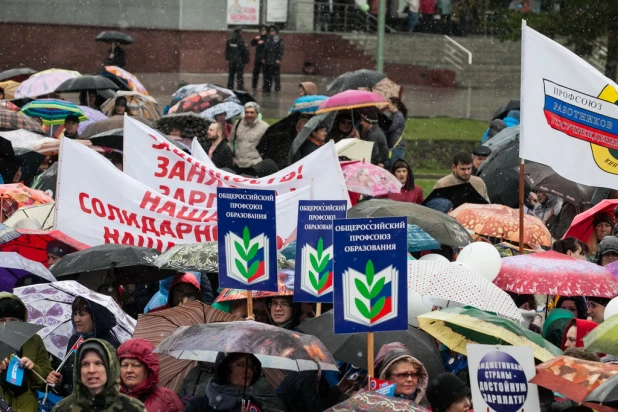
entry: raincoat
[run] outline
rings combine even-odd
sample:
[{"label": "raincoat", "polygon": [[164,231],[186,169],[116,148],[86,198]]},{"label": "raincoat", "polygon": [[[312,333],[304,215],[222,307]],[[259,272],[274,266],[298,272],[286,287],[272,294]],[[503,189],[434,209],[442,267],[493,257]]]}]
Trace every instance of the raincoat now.
[{"label": "raincoat", "polygon": [[[13,410],[21,412],[37,412],[39,408],[36,392],[36,390],[44,390],[46,384],[30,370],[25,372],[23,384],[19,391],[25,391],[18,396],[13,396],[5,387],[5,373],[2,374],[2,384],[0,388],[0,394]],[[45,378],[52,370],[48,355],[43,342],[39,335],[34,335],[24,344],[16,355],[22,357],[26,357],[33,361],[35,365],[33,371]],[[23,307],[24,313],[24,322],[27,322],[28,316],[27,309],[23,302],[16,296],[7,292],[0,292],[0,300],[5,299],[11,299],[16,301]]]},{"label": "raincoat", "polygon": [[547,340],[557,347],[561,346],[566,326],[569,324],[570,320],[575,317],[573,313],[565,309],[558,308],[551,311],[544,322],[542,334],[543,338]]},{"label": "raincoat", "polygon": [[584,346],[583,338],[595,328],[599,325],[592,321],[585,320],[579,319],[571,319],[568,324],[567,324],[563,334],[561,348],[564,352],[567,339],[567,334],[570,328],[575,324],[577,332],[576,335],[576,341],[575,348],[583,348]]},{"label": "raincoat", "polygon": [[375,359],[374,364],[375,372],[379,379],[388,380],[386,373],[393,364],[401,360],[407,359],[420,364],[421,368],[418,372],[420,375],[418,379],[417,388],[415,392],[410,396],[398,395],[394,396],[407,399],[419,404],[420,404],[424,397],[429,380],[429,376],[427,371],[420,361],[413,357],[410,351],[401,342],[393,342],[395,343],[386,344],[381,347]]},{"label": "raincoat", "polygon": [[184,407],[175,393],[169,389],[162,387],[158,387],[160,363],[158,357],[153,352],[155,348],[148,340],[135,338],[124,342],[117,350],[118,357],[121,363],[123,359],[133,359],[138,361],[145,365],[148,370],[148,375],[145,380],[130,390],[121,382],[121,393],[140,400],[145,405],[147,412],[180,412],[184,411]]},{"label": "raincoat", "polygon": [[85,412],[89,411],[106,412],[141,412],[146,410],[143,403],[138,400],[120,393],[119,387],[120,377],[120,368],[118,359],[116,355],[114,347],[104,340],[96,339],[89,339],[84,341],[77,351],[77,357],[80,361],[83,358],[85,349],[90,350],[94,350],[102,357],[107,374],[107,380],[103,390],[100,394],[93,396],[81,380],[81,375],[80,362],[76,362],[74,366],[74,378],[76,385],[71,395],[59,402],[52,410],[54,412]]}]

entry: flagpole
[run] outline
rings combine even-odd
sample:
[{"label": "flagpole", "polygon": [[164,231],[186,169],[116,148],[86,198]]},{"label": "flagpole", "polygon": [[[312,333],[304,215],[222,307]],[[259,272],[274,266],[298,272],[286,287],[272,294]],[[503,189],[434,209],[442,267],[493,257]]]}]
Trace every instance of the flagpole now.
[{"label": "flagpole", "polygon": [[372,332],[368,332],[367,337],[367,365],[368,377],[374,377],[374,333]]},{"label": "flagpole", "polygon": [[320,302],[319,301],[316,305],[316,317],[321,315],[322,313],[322,303]]},{"label": "flagpole", "polygon": [[247,290],[247,317],[253,317],[253,303],[252,290]]},{"label": "flagpole", "polygon": [[524,159],[520,159],[519,172],[519,254],[522,255],[524,254],[524,199]]}]

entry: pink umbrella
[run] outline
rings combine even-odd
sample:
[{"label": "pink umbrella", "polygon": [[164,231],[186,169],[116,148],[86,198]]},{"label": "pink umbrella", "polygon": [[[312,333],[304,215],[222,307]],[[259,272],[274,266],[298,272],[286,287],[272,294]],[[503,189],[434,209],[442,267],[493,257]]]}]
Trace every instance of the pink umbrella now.
[{"label": "pink umbrella", "polygon": [[78,129],[78,134],[81,134],[85,130],[88,125],[95,123],[102,120],[106,120],[108,117],[100,111],[89,107],[80,105],[79,107],[89,120],[80,122]]},{"label": "pink umbrella", "polygon": [[571,296],[591,296],[612,298],[618,295],[618,281],[614,279],[607,269],[592,263],[552,251],[503,258],[500,273],[493,283],[502,289],[520,294],[545,294]]},{"label": "pink umbrella", "polygon": [[150,95],[145,88],[137,78],[136,76],[129,72],[119,67],[115,66],[105,66],[105,70],[110,73],[127,81],[128,85],[132,90],[140,93],[146,96]]},{"label": "pink umbrella", "polygon": [[60,69],[50,69],[35,74],[19,85],[15,93],[15,99],[30,98],[35,98],[39,96],[47,95],[54,92],[64,81],[81,76],[79,72]]},{"label": "pink umbrella", "polygon": [[316,114],[333,111],[366,107],[383,107],[389,104],[380,94],[367,91],[355,90],[347,90],[337,94],[321,102],[317,111]]},{"label": "pink umbrella", "polygon": [[607,269],[614,278],[618,281],[618,262],[614,262],[610,264],[604,267]]},{"label": "pink umbrella", "polygon": [[358,162],[342,165],[342,169],[347,187],[349,191],[362,194],[369,196],[377,196],[400,192],[402,185],[392,174],[385,169],[369,163]]}]

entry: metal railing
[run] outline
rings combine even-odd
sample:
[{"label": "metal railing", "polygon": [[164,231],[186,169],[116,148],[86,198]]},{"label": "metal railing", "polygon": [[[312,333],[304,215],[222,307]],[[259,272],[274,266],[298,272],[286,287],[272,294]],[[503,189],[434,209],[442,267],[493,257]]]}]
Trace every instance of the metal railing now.
[{"label": "metal railing", "polygon": [[445,53],[444,60],[449,63],[456,68],[460,70],[464,70],[467,64],[468,66],[472,65],[472,53],[467,49],[448,35],[445,35],[444,49]]},{"label": "metal railing", "polygon": [[589,58],[587,59],[591,65],[604,74],[607,60],[607,40],[596,39],[593,44],[593,51]]},{"label": "metal railing", "polygon": [[[313,29],[317,32],[364,32],[373,33],[377,32],[378,22],[377,17],[361,10],[353,4],[339,3],[334,3],[330,4],[326,1],[298,0],[292,3],[293,7],[303,7],[304,10],[308,5],[312,6],[313,12]],[[386,33],[393,33],[397,31],[387,25],[385,29]]]}]

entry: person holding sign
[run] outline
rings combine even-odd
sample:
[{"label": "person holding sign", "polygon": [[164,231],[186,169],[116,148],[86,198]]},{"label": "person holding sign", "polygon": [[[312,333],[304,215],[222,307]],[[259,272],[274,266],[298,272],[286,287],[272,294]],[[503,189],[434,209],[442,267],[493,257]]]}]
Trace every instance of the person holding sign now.
[{"label": "person holding sign", "polygon": [[410,400],[418,404],[423,399],[428,383],[428,373],[422,363],[412,356],[411,352],[407,349],[403,343],[395,342],[394,343],[386,344],[381,347],[376,357],[375,364],[375,375],[380,379],[395,383],[395,396],[401,398]]},{"label": "person holding sign", "polygon": [[[45,382],[42,376],[46,376],[53,370],[43,342],[40,336],[35,334],[26,342],[12,359],[6,358],[0,362],[1,381],[0,386],[0,394],[13,410],[23,412],[38,412],[39,408],[36,390],[44,390]],[[27,322],[27,308],[19,298],[9,292],[1,292],[0,297],[0,323],[11,321]],[[11,360],[16,361],[20,363],[19,367],[22,371],[21,382],[9,383],[7,369],[10,369]]]},{"label": "person holding sign", "polygon": [[279,327],[290,330],[294,330],[300,323],[300,314],[301,316],[300,304],[293,302],[293,298],[290,296],[279,296],[267,299],[268,313],[273,325]]}]

